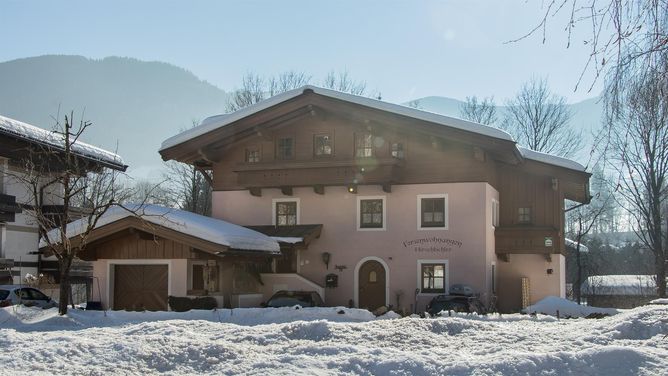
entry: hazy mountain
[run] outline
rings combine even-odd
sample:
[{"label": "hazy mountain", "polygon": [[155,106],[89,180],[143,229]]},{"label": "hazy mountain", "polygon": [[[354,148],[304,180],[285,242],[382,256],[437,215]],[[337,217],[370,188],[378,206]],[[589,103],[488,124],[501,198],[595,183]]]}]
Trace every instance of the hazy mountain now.
[{"label": "hazy mountain", "polygon": [[66,112],[74,111],[76,121],[80,120],[83,110],[85,119],[93,122],[93,126],[84,134],[85,141],[112,151],[116,149],[129,165],[133,176],[150,176],[151,170],[162,167],[158,151],[163,140],[177,133],[179,129],[192,127],[192,121],[223,112],[226,101],[225,92],[195,76],[186,70],[169,64],[157,62],[145,62],[129,58],[109,57],[98,61],[78,56],[39,56],[0,63],[0,114],[48,129],[53,128],[56,115],[60,112],[60,120]]},{"label": "hazy mountain", "polygon": [[[603,115],[603,103],[596,97],[568,105],[572,114],[571,125],[576,129],[582,130],[583,137],[585,140],[585,146],[578,155],[574,158],[583,164],[587,163],[592,137],[592,132],[599,129]],[[435,96],[429,96],[412,101],[413,103],[417,102],[419,108],[424,110],[455,117],[460,117],[460,107],[464,102],[459,100],[445,97]],[[500,123],[503,118],[506,108],[500,102],[496,109]]]}]

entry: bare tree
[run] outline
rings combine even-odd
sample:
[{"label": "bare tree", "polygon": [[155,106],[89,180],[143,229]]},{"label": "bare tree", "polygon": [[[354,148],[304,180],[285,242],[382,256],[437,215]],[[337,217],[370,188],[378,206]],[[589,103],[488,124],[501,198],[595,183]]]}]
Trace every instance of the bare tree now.
[{"label": "bare tree", "polygon": [[145,179],[141,179],[133,182],[130,188],[126,189],[127,193],[118,201],[129,204],[141,202],[168,207],[174,206],[174,202],[171,193],[167,187],[166,180],[157,184]]},{"label": "bare tree", "polygon": [[207,216],[211,216],[212,204],[212,192],[211,183],[212,179],[211,172],[200,169],[194,166],[174,161],[167,162],[167,170],[165,177],[170,184],[165,187],[169,192],[171,206],[175,205],[180,209]]},{"label": "bare tree", "polygon": [[613,124],[614,128],[612,143],[614,157],[617,161],[614,165],[620,176],[620,193],[623,199],[622,203],[635,222],[634,229],[642,242],[655,255],[655,271],[659,297],[666,297],[666,252],[663,245],[662,220],[667,215],[661,211],[666,204],[668,193],[668,78],[664,73],[668,64],[668,53],[662,59],[644,68],[643,74],[637,74],[631,79],[624,82],[623,101],[626,105],[621,108]]},{"label": "bare tree", "polygon": [[573,30],[580,26],[588,27],[591,31],[584,43],[590,47],[589,57],[584,66],[576,85],[576,91],[586,72],[593,71],[595,76],[592,86],[601,75],[607,72],[610,76],[608,80],[607,91],[611,107],[615,108],[622,105],[619,94],[626,76],[634,74],[633,66],[645,65],[668,51],[668,0],[633,0],[621,1],[573,0],[551,0],[544,3],[544,11],[538,24],[526,34],[510,42],[515,42],[537,33],[541,33],[545,44],[547,24],[553,19],[567,12],[564,28],[568,35],[567,48],[572,43]]},{"label": "bare tree", "polygon": [[566,104],[566,99],[551,93],[545,80],[532,79],[525,83],[516,96],[508,101],[505,116],[501,127],[510,133],[519,144],[536,151],[567,157],[571,156],[582,148],[582,141],[581,132],[576,132],[571,128],[569,123],[572,115]]},{"label": "bare tree", "polygon": [[312,77],[303,72],[291,71],[287,71],[282,73],[277,76],[269,78],[268,83],[268,91],[269,97],[291,90],[307,85]]},{"label": "bare tree", "polygon": [[[85,249],[87,238],[101,217],[108,209],[117,204],[117,199],[121,185],[117,183],[118,171],[83,157],[77,150],[77,142],[91,124],[87,121],[80,121],[78,126],[73,125],[73,114],[64,118],[64,124],[57,123],[55,133],[59,138],[59,145],[31,146],[21,161],[23,166],[21,173],[8,173],[10,179],[26,188],[29,204],[24,205],[25,212],[37,225],[42,243],[57,260],[59,265],[60,288],[59,293],[59,314],[66,314],[71,285],[70,280],[70,269],[79,252]],[[83,212],[74,205],[81,205],[87,217],[82,233],[78,236],[76,248],[67,235],[67,224],[81,217]]]},{"label": "bare tree", "polygon": [[460,107],[460,116],[464,119],[481,124],[488,125],[493,125],[498,121],[496,107],[493,97],[486,97],[480,100],[475,96],[471,97],[467,96],[465,102]]},{"label": "bare tree", "polygon": [[228,99],[226,107],[227,112],[233,112],[264,100],[266,95],[265,91],[266,89],[265,79],[254,73],[248,73],[243,77],[241,88],[235,90]]},{"label": "bare tree", "polygon": [[326,88],[361,96],[366,94],[366,82],[362,81],[355,81],[350,75],[347,70],[336,72],[332,70],[327,75],[322,85]]}]

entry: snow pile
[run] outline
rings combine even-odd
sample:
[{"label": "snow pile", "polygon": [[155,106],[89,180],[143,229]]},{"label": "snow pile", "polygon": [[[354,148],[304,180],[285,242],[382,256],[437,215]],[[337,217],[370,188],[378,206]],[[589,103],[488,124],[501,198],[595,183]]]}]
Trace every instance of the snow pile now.
[{"label": "snow pile", "polygon": [[[157,205],[146,204],[142,206],[136,205],[128,205],[127,209],[122,207],[111,207],[97,222],[96,228],[130,217],[139,216],[144,221],[161,226],[214,243],[236,249],[267,252],[274,254],[280,253],[280,247],[278,242],[263,234],[225,221],[177,209],[164,207]],[[88,224],[88,218],[83,218],[67,224],[67,236],[71,238],[84,232]],[[60,238],[60,229],[53,229],[46,235],[54,241]],[[46,246],[46,241],[41,241],[40,247]]]},{"label": "snow pile", "polygon": [[614,315],[620,312],[616,309],[612,308],[603,308],[579,305],[575,302],[554,296],[549,296],[530,306],[525,309],[525,312],[533,314],[538,313],[547,315],[573,318],[578,317],[586,317],[593,314]]},{"label": "snow pile", "polygon": [[[248,309],[175,313],[168,312],[150,313],[110,312],[106,318],[102,312],[71,311],[67,317],[57,317],[54,310],[0,308],[0,363],[4,372],[14,374],[257,374],[320,374],[469,375],[473,374],[536,375],[659,375],[668,370],[668,347],[664,337],[668,331],[668,306],[655,305],[636,308],[599,320],[576,319],[559,321],[552,317],[523,315],[457,316],[432,319],[409,318],[379,321],[367,312],[342,308],[290,309]],[[304,315],[295,321],[282,322],[288,313]],[[231,320],[246,323],[243,327]]]},{"label": "snow pile", "polygon": [[[17,120],[5,117],[0,115],[0,131],[22,140],[44,144],[59,149],[64,149],[64,136],[60,134],[37,127]],[[94,159],[122,166],[124,163],[122,159],[119,155],[85,143],[78,141],[72,144],[72,150],[80,155]]]},{"label": "snow pile", "polygon": [[668,305],[668,298],[658,298],[660,299],[655,299],[649,302],[651,304],[655,304]]},{"label": "snow pile", "polygon": [[581,287],[581,291],[583,295],[624,295],[647,296],[656,295],[656,289],[655,276],[651,275],[597,275],[588,277],[583,283]]}]

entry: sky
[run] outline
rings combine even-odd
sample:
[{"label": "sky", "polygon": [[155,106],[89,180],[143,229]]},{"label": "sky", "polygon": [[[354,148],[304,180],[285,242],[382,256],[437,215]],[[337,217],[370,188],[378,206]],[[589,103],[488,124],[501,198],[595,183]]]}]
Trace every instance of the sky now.
[{"label": "sky", "polygon": [[515,43],[506,43],[528,33],[541,19],[545,11],[541,0],[361,1],[152,1],[60,1],[0,0],[0,61],[49,54],[83,55],[87,57],[126,56],[148,61],[162,61],[185,68],[200,78],[228,91],[238,87],[244,74],[251,72],[267,76],[288,70],[304,71],[311,75],[315,84],[331,70],[347,70],[354,79],[366,81],[368,90],[379,92],[386,101],[398,103],[433,95],[462,99],[468,96],[493,96],[501,104],[516,93],[523,83],[533,77],[545,78],[554,92],[565,97],[571,103],[597,96],[602,88],[602,81],[594,82],[591,74],[586,74],[578,90],[574,90],[590,52],[583,42],[590,35],[584,24],[577,28],[567,49],[568,37],[564,29],[568,21],[566,13],[550,17],[544,44],[541,32]]}]

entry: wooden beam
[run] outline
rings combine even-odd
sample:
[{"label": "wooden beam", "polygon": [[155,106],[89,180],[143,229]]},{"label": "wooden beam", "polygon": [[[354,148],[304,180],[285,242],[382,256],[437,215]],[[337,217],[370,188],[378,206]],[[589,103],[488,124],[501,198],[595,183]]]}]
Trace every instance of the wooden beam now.
[{"label": "wooden beam", "polygon": [[293,195],[293,188],[290,186],[282,186],[281,188],[281,192],[284,194],[282,195],[291,196]]},{"label": "wooden beam", "polygon": [[387,183],[382,185],[382,190],[387,193],[391,193],[392,191],[392,187],[390,183]]},{"label": "wooden beam", "polygon": [[261,194],[262,189],[257,187],[248,188],[251,195],[257,197],[261,197],[262,193]]},{"label": "wooden beam", "polygon": [[314,185],[313,187],[314,193],[321,195],[324,195],[325,191],[325,189],[324,185]]}]

